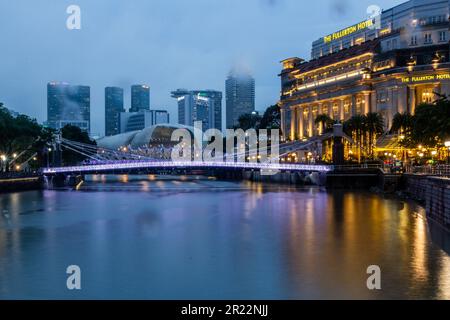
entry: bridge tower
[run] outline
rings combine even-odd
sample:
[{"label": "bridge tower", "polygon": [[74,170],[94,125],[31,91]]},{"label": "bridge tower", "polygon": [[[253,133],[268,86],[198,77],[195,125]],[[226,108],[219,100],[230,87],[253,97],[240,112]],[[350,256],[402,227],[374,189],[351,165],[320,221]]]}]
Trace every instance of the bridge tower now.
[{"label": "bridge tower", "polygon": [[60,167],[62,164],[62,147],[61,149],[62,136],[61,132],[58,132],[58,133],[54,135],[53,148],[54,152],[53,153],[53,166],[58,167]]},{"label": "bridge tower", "polygon": [[340,123],[333,125],[333,143],[332,160],[334,165],[343,165],[344,163],[344,150],[343,135],[344,137],[343,130],[343,125]]}]

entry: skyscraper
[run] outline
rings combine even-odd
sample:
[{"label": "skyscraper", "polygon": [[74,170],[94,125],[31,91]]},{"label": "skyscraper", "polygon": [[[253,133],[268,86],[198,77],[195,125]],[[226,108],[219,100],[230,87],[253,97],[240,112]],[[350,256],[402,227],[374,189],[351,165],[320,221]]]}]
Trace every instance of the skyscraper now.
[{"label": "skyscraper", "polygon": [[108,136],[115,135],[120,133],[120,113],[125,112],[124,105],[124,92],[122,88],[114,87],[106,87],[105,90],[105,135]]},{"label": "skyscraper", "polygon": [[178,123],[184,125],[193,126],[195,121],[202,121],[204,130],[214,128],[222,131],[222,92],[211,90],[195,90],[191,91],[184,89],[179,89],[171,93],[172,97],[178,99]]},{"label": "skyscraper", "polygon": [[131,88],[131,105],[130,112],[137,112],[145,110],[150,110],[150,87],[146,85],[133,85]]},{"label": "skyscraper", "polygon": [[170,123],[170,114],[165,110],[151,110],[154,124],[166,124]]},{"label": "skyscraper", "polygon": [[52,128],[56,129],[60,129],[69,124],[80,127],[83,130],[90,132],[90,86],[75,86],[60,82],[50,82],[47,86],[47,125]]},{"label": "skyscraper", "polygon": [[151,111],[128,112],[124,112],[120,113],[119,121],[120,123],[120,133],[122,133],[141,130],[145,128],[159,124],[167,124],[170,122],[170,118],[169,113],[165,110],[149,110]]},{"label": "skyscraper", "polygon": [[251,75],[244,73],[240,73],[235,71],[231,71],[226,81],[226,128],[233,128],[238,122],[239,117],[244,114],[249,114],[255,111],[255,80]]}]

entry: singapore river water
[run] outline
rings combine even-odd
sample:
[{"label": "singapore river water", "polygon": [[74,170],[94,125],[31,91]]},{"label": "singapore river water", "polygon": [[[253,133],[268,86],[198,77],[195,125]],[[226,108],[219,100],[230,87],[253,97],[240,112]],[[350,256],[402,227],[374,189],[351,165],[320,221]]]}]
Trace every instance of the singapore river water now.
[{"label": "singapore river water", "polygon": [[[401,299],[450,299],[450,258],[444,245],[449,242],[449,235],[429,226],[423,209],[414,203],[380,196],[366,192],[327,191],[320,188],[301,188],[245,182],[226,182],[205,178],[162,179],[151,176],[92,176],[78,190],[34,191],[0,195],[0,299],[230,299]],[[366,288],[367,268],[370,264],[381,267],[381,291],[371,291]],[[81,290],[68,291],[66,267],[77,264],[81,269]]]}]

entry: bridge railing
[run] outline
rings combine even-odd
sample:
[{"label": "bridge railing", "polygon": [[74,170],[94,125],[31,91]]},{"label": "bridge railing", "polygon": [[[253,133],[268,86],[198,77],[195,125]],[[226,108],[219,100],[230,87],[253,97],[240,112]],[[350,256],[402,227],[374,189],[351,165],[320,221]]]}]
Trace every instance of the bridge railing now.
[{"label": "bridge railing", "polygon": [[299,171],[321,171],[325,172],[333,170],[333,166],[325,165],[288,164],[282,163],[268,163],[246,162],[213,162],[193,161],[179,162],[165,161],[120,161],[119,163],[115,163],[92,165],[87,165],[70,167],[48,168],[43,170],[44,174],[51,174],[66,173],[111,171],[118,170],[127,170],[153,168],[175,169],[184,168],[221,168],[244,169],[253,169]]}]

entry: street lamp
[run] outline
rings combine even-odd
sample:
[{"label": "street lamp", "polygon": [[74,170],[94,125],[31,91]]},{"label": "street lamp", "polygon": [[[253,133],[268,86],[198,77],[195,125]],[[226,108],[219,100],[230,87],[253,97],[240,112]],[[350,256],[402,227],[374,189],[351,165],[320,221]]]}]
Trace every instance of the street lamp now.
[{"label": "street lamp", "polygon": [[49,148],[46,150],[48,151],[47,154],[47,168],[51,167],[50,166],[50,153],[53,151],[51,150],[53,149]]},{"label": "street lamp", "polygon": [[434,162],[435,158],[438,153],[436,150],[434,150],[431,152],[432,158],[432,164],[434,164]]},{"label": "street lamp", "polygon": [[1,172],[2,171],[6,171],[6,164],[8,159],[6,155],[1,155],[0,157],[2,164],[0,167]]}]

